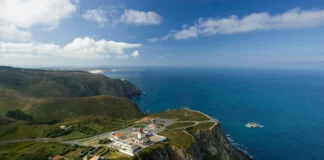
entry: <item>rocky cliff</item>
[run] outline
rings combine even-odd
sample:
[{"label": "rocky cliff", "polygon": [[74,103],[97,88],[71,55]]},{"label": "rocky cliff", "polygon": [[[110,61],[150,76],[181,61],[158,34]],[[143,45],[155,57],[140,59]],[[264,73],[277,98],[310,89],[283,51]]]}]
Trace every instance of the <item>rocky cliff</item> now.
[{"label": "rocky cliff", "polygon": [[198,129],[195,131],[190,133],[186,132],[192,135],[194,142],[189,148],[185,148],[177,146],[167,142],[163,142],[151,147],[144,150],[133,159],[140,160],[191,160],[249,160],[250,158],[242,152],[240,151],[231,144],[225,136],[221,128],[220,123],[216,122],[210,128],[206,129]]}]

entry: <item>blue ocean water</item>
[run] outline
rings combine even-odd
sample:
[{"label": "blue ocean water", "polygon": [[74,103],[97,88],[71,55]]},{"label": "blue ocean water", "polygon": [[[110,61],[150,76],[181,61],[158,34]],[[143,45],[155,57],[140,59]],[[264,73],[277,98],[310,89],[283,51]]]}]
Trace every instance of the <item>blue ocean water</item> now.
[{"label": "blue ocean water", "polygon": [[[105,70],[104,74],[110,77],[117,78],[124,78],[134,83],[147,93],[135,100],[143,111],[157,112],[172,108],[187,107],[204,112],[221,121],[224,131],[232,137],[236,143],[241,144],[240,147],[246,150],[258,160],[320,160],[324,159],[324,71],[298,70],[237,69],[201,68],[144,68],[130,69],[124,68],[121,70]],[[252,129],[245,127],[244,124],[251,121],[257,121],[265,127]]]}]

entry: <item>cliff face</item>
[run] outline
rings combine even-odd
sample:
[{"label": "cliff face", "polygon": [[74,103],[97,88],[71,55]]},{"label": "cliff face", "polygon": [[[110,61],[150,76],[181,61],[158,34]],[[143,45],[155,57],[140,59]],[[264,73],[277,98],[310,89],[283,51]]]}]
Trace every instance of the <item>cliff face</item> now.
[{"label": "cliff face", "polygon": [[166,142],[164,142],[155,147],[145,151],[137,155],[134,159],[139,160],[152,160],[150,159],[159,160],[209,160],[207,159],[214,160],[249,160],[250,158],[246,155],[231,145],[231,144],[227,139],[222,131],[220,123],[214,123],[216,124],[207,130],[198,130],[194,133],[191,133],[195,142],[190,148],[186,149],[176,146],[170,144]]}]

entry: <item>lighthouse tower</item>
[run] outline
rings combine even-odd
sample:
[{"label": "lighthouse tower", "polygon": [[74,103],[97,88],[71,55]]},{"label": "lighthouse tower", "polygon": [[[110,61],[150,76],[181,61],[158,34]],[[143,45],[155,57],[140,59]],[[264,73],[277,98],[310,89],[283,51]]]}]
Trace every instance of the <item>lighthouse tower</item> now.
[{"label": "lighthouse tower", "polygon": [[144,129],[140,128],[138,130],[137,137],[138,139],[142,139],[144,137],[143,130]]}]

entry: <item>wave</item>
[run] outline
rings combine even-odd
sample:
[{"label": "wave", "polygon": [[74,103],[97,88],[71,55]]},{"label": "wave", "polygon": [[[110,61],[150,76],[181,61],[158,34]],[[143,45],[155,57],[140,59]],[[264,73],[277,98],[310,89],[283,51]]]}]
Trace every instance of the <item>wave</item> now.
[{"label": "wave", "polygon": [[247,156],[252,159],[256,156],[254,156],[247,151],[248,149],[248,148],[241,144],[235,142],[233,138],[230,136],[232,135],[226,134],[226,138],[229,140],[232,145],[240,151],[247,155]]}]

